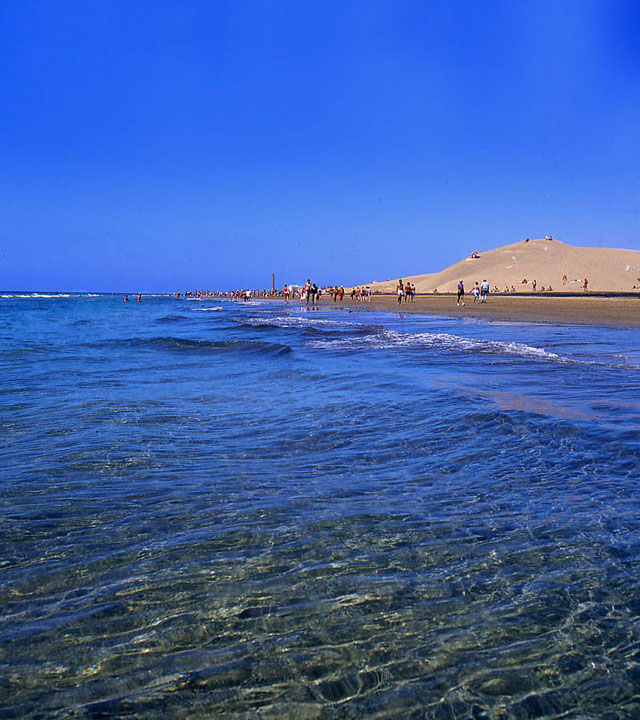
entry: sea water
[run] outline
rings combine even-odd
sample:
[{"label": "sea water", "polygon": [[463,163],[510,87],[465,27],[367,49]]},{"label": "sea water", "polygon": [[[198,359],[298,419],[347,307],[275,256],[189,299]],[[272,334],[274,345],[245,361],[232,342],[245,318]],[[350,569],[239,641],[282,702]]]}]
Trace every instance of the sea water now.
[{"label": "sea water", "polygon": [[121,297],[45,293],[2,293],[0,303],[0,716],[4,718],[356,718],[627,718],[640,716],[640,338],[637,330],[524,324],[326,309],[271,302],[238,303],[153,297],[125,304]]}]

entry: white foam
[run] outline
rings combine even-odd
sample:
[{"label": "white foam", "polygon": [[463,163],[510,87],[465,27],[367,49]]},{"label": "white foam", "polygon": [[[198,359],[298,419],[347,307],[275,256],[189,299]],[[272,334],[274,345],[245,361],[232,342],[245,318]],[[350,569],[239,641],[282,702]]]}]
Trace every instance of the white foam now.
[{"label": "white foam", "polygon": [[263,317],[252,317],[240,319],[240,323],[257,326],[267,324],[285,328],[290,327],[314,327],[318,326],[323,327],[337,328],[348,327],[364,327],[364,324],[344,321],[334,321],[313,317],[291,316],[280,316],[272,317],[267,316]]},{"label": "white foam", "polygon": [[219,312],[223,310],[223,308],[221,307],[209,307],[205,308],[194,308],[194,311],[205,312]]},{"label": "white foam", "polygon": [[462,351],[472,353],[495,354],[509,355],[546,360],[563,361],[568,361],[568,359],[540,348],[516,342],[508,342],[461,337],[445,333],[403,333],[387,329],[373,335],[355,338],[348,337],[331,340],[321,340],[315,339],[308,342],[311,346],[319,348],[352,350],[361,348],[366,345],[375,349],[413,348],[432,348],[437,350]]},{"label": "white foam", "polygon": [[71,296],[68,294],[43,294],[35,293],[30,296],[36,298],[67,298]]},{"label": "white foam", "polygon": [[18,298],[25,299],[31,299],[35,298],[39,299],[58,298],[67,298],[71,296],[68,294],[48,294],[32,293],[30,294],[6,294],[0,295],[0,297],[10,299]]}]

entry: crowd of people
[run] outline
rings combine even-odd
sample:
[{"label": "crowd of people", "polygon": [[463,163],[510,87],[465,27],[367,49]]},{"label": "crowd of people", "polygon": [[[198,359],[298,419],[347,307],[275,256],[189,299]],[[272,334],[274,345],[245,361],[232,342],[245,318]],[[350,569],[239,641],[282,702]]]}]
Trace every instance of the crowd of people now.
[{"label": "crowd of people", "polygon": [[[316,308],[323,293],[327,293],[334,303],[343,302],[345,295],[345,286],[332,285],[324,289],[307,279],[304,285],[285,284],[282,289],[249,289],[245,288],[231,291],[187,290],[182,293],[178,290],[173,294],[177,298],[183,297],[189,299],[227,298],[246,302],[253,298],[282,298],[287,303],[296,301]],[[506,284],[502,290],[496,285],[492,289],[486,279],[480,284],[476,281],[470,292],[474,303],[486,303],[489,293],[500,294],[512,294],[518,292],[515,286]],[[397,304],[415,302],[416,292],[415,284],[398,279],[396,286]],[[371,302],[372,295],[379,293],[368,286],[354,286],[348,295],[352,302]],[[530,286],[532,293],[552,292],[554,289],[551,284],[538,286],[537,280],[523,278],[520,284]],[[457,305],[464,305],[465,291],[464,283],[461,279],[456,286]],[[569,282],[580,283],[578,279],[569,281],[566,274],[561,278],[563,287]],[[584,278],[581,283],[583,293],[588,291],[588,279]],[[434,288],[432,294],[440,294],[439,288]]]},{"label": "crowd of people", "polygon": [[[539,292],[550,292],[554,290],[551,284],[546,285],[542,284],[538,287],[537,279],[533,279],[530,284],[532,292],[536,293]],[[568,283],[581,283],[581,285],[583,292],[588,292],[588,279],[584,278],[582,282],[576,278],[570,281],[569,281],[567,276],[565,273],[562,277],[562,284],[564,287]],[[521,282],[522,285],[528,285],[529,281],[525,277]],[[514,293],[516,289],[512,287]]]},{"label": "crowd of people", "polygon": [[[487,280],[483,280],[482,285],[475,281],[474,285],[470,292],[472,293],[474,303],[486,303],[490,290],[490,286]],[[465,293],[464,280],[459,280],[457,287],[457,305],[465,305],[464,299],[465,297]]]},{"label": "crowd of people", "polygon": [[402,279],[399,279],[396,288],[397,301],[399,305],[403,302],[415,302],[416,290],[415,284],[408,281],[405,284]]},{"label": "crowd of people", "polygon": [[351,300],[353,301],[370,302],[372,293],[371,288],[368,286],[364,287],[353,287],[350,294]]},{"label": "crowd of people", "polygon": [[183,293],[179,291],[173,293],[174,297],[178,298],[183,297],[188,299],[230,298],[228,299],[246,300],[253,297],[268,298],[273,298],[282,297],[282,292],[278,289],[260,289],[242,288],[242,289],[223,291],[199,290],[187,290]]},{"label": "crowd of people", "polygon": [[302,287],[294,285],[285,285],[282,291],[282,295],[286,303],[297,299],[302,304],[310,305],[313,307],[317,307],[318,302],[322,295],[322,289],[308,279]]}]

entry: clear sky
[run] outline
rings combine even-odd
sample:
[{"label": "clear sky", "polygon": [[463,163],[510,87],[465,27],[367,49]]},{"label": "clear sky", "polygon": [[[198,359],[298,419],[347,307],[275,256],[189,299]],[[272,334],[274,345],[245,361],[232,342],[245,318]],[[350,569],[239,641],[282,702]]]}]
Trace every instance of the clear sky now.
[{"label": "clear sky", "polygon": [[2,0],[0,8],[0,289],[166,290],[270,285],[273,271],[278,285],[311,277],[319,283],[351,283],[439,270],[471,252],[548,234],[575,245],[640,248],[640,3],[633,0],[252,0]]}]

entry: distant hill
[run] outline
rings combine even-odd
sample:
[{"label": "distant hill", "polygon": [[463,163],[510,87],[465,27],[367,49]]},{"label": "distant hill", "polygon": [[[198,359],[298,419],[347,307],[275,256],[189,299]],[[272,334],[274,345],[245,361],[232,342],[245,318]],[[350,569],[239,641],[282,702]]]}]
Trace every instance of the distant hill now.
[{"label": "distant hill", "polygon": [[[404,281],[414,283],[418,292],[455,292],[458,280],[463,280],[467,290],[471,288],[476,280],[481,284],[486,278],[492,289],[497,286],[501,292],[506,285],[515,287],[518,292],[532,292],[532,281],[536,281],[538,291],[551,285],[554,291],[582,291],[583,278],[588,278],[588,290],[620,292],[640,290],[640,251],[610,248],[580,248],[552,239],[533,239],[504,246],[493,250],[479,252],[479,258],[468,257],[439,272],[403,277]],[[387,281],[371,283],[372,289],[384,292],[395,292],[397,277]],[[563,275],[568,279],[563,285]]]}]

